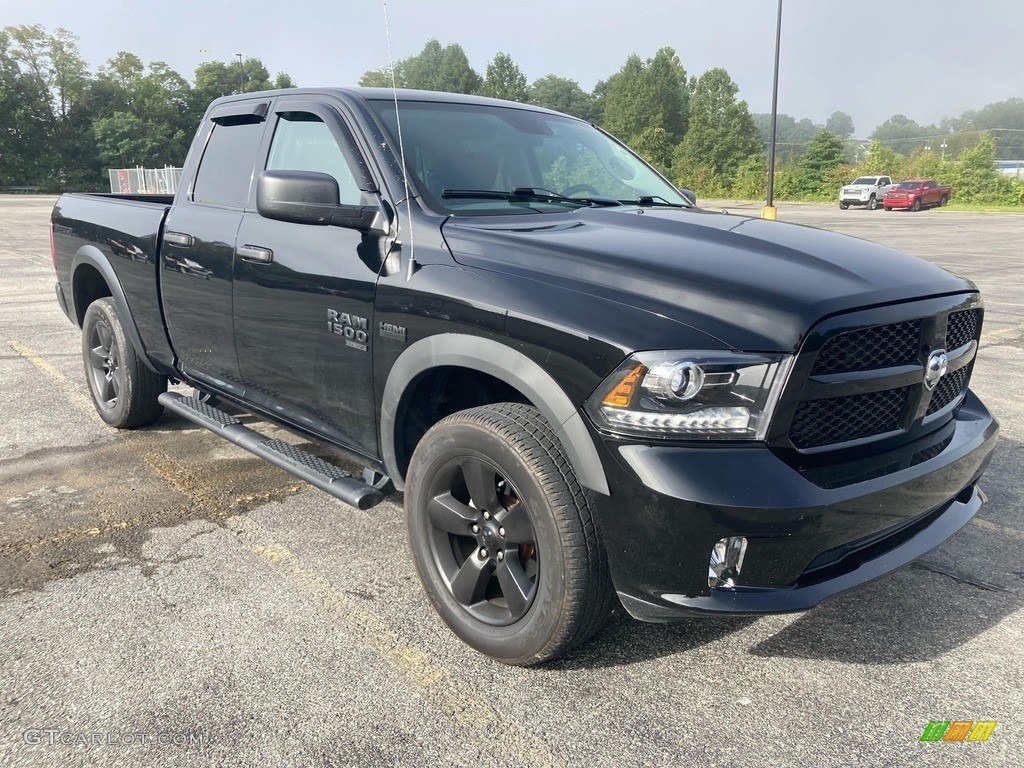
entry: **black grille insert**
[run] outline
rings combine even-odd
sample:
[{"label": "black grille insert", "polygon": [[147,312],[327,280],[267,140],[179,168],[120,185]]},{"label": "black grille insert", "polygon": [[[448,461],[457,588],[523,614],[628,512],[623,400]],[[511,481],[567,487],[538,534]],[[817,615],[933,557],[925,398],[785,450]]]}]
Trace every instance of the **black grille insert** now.
[{"label": "black grille insert", "polygon": [[910,390],[910,386],[883,391],[807,401],[799,404],[790,429],[790,439],[798,449],[805,449],[874,436],[898,429]]},{"label": "black grille insert", "polygon": [[927,411],[928,416],[952,403],[964,390],[967,380],[967,367],[965,366],[945,376],[940,380],[933,393]]},{"label": "black grille insert", "polygon": [[980,322],[980,309],[975,308],[953,312],[948,317],[945,344],[947,350],[955,350],[977,338]]},{"label": "black grille insert", "polygon": [[843,333],[832,338],[820,349],[811,375],[825,375],[868,370],[918,363],[921,335],[921,320],[912,320],[885,325],[873,326]]}]

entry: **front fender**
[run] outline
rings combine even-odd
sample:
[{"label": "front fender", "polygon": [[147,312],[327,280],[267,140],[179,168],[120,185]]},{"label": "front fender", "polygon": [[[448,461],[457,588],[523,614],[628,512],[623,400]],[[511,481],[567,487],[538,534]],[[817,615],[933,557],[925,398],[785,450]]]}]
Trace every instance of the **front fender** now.
[{"label": "front fender", "polygon": [[125,294],[117,275],[107,258],[99,249],[92,245],[83,245],[74,255],[70,271],[71,281],[70,295],[67,299],[70,306],[71,316],[80,328],[87,306],[77,307],[79,269],[84,265],[90,266],[99,272],[110,291],[110,296],[116,306],[126,336],[133,345],[138,356],[150,370],[160,373],[149,359],[134,319],[129,308]]},{"label": "front fender", "polygon": [[398,410],[407,387],[423,373],[433,368],[451,366],[476,370],[504,381],[518,390],[542,413],[555,430],[573,466],[577,478],[582,485],[604,495],[609,495],[608,483],[600,458],[580,413],[556,381],[534,361],[521,353],[495,340],[462,334],[446,333],[422,339],[405,350],[396,361],[388,376],[382,399],[381,434],[382,456],[389,475],[399,490],[403,489],[404,481],[398,465],[395,447],[395,429]]}]

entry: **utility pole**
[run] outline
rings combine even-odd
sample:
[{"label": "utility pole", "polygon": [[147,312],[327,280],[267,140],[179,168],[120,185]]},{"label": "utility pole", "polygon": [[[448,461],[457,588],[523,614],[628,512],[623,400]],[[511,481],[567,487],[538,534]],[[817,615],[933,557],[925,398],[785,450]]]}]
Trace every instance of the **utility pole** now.
[{"label": "utility pole", "polygon": [[772,102],[770,128],[769,157],[766,206],[762,210],[762,218],[766,219],[775,220],[777,216],[777,210],[774,205],[774,187],[776,142],[777,108],[782,12],[782,0],[778,0],[778,4],[775,51]]},{"label": "utility pole", "polygon": [[243,53],[235,53],[234,55],[238,57],[240,70],[239,79],[239,93],[244,92],[244,78]]}]

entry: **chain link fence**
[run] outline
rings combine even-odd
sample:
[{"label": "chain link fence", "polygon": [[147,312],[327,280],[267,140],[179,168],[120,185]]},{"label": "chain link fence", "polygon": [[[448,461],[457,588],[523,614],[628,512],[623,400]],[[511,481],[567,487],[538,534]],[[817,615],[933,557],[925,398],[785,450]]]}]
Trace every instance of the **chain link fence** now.
[{"label": "chain link fence", "polygon": [[124,169],[110,169],[108,173],[111,192],[122,194],[175,194],[183,169],[166,165],[165,167],[152,169],[140,167]]}]

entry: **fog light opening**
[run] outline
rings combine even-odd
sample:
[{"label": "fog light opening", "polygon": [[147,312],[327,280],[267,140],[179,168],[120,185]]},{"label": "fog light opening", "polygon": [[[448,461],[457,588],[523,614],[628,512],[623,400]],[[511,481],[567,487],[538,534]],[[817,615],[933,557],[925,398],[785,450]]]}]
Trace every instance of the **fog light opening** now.
[{"label": "fog light opening", "polygon": [[736,585],[735,581],[741,571],[747,546],[747,538],[739,536],[722,538],[715,544],[711,552],[709,566],[708,581],[710,588],[723,589],[733,589]]}]

